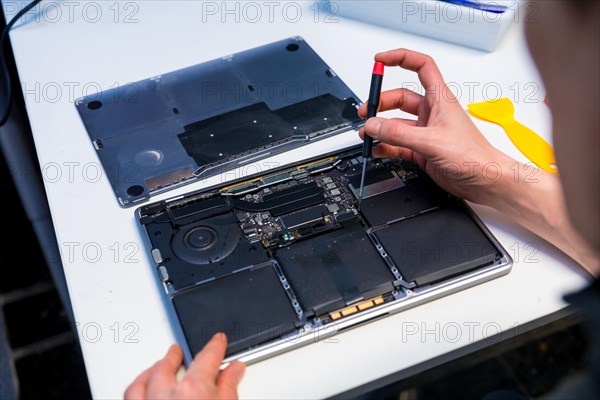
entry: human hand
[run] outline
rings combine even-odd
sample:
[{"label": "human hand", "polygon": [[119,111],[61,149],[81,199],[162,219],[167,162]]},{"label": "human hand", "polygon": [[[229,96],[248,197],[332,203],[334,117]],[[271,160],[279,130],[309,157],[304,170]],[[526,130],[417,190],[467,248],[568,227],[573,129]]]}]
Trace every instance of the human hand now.
[{"label": "human hand", "polygon": [[[432,58],[424,54],[404,49],[399,49],[376,54],[375,60],[382,62],[388,67],[397,66],[417,73],[425,92],[425,96],[403,88],[382,92],[378,111],[398,109],[417,116],[416,120],[397,118],[370,118],[359,132],[362,138],[366,133],[382,143],[372,149],[375,157],[398,157],[416,162],[440,186],[448,192],[462,198],[492,207],[553,244],[570,256],[596,277],[600,274],[597,251],[591,248],[571,224],[567,214],[562,187],[558,176],[517,162],[494,147],[484,138],[445,83],[439,70]],[[364,118],[367,112],[367,105],[363,104],[359,109],[359,115]]]},{"label": "human hand", "polygon": [[177,345],[172,345],[163,359],[159,361],[151,367],[140,374],[127,389],[124,396],[126,400],[135,399],[237,399],[237,387],[242,378],[245,368],[243,363],[235,361],[222,371],[218,370],[225,355],[227,339],[224,333],[217,333],[196,356],[181,380],[177,381],[176,374],[182,363],[183,357],[181,348]]},{"label": "human hand", "polygon": [[[403,88],[386,91],[381,94],[379,111],[398,109],[417,116],[416,120],[397,118],[370,118],[360,132],[361,138],[366,133],[382,143],[373,148],[373,156],[378,157],[398,157],[415,162],[441,187],[454,195],[479,203],[486,203],[493,194],[497,174],[502,172],[502,168],[512,165],[514,161],[491,145],[476,127],[446,84],[437,66],[432,58],[424,54],[405,49],[398,49],[375,55],[375,60],[382,62],[388,67],[396,66],[416,72],[425,90],[425,96]],[[359,109],[359,115],[364,118],[367,112],[367,107],[364,103]]]}]

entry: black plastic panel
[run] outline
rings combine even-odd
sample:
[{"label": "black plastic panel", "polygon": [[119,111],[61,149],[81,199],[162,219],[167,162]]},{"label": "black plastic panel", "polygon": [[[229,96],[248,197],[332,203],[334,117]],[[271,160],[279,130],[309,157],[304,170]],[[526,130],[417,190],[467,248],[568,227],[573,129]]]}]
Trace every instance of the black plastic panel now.
[{"label": "black plastic panel", "polygon": [[343,307],[354,302],[393,291],[393,276],[366,234],[363,226],[356,220],[345,224],[342,229],[320,235],[309,240],[304,240],[277,251],[275,256],[284,271],[304,308],[320,315]]},{"label": "black plastic panel", "polygon": [[232,354],[281,336],[294,330],[297,322],[297,317],[271,264],[260,268],[240,272],[186,291],[173,297],[173,302],[192,354],[196,354],[216,332],[223,332],[227,334],[228,342],[227,355]]},{"label": "black plastic panel", "polygon": [[453,206],[421,215],[391,224],[376,231],[375,235],[384,248],[391,257],[405,280],[414,281],[419,285],[429,284],[461,274],[490,263],[501,256],[498,251],[480,229],[467,214],[462,206]]},{"label": "black plastic panel", "polygon": [[268,149],[276,143],[283,143],[287,140],[336,127],[342,124],[354,122],[357,118],[357,113],[354,99],[341,100],[330,94],[326,94],[300,103],[289,105],[278,110],[272,110],[263,102],[255,104],[189,125],[185,127],[185,133],[178,135],[181,142],[189,156],[193,157],[197,165],[201,166],[238,156],[257,149]]},{"label": "black plastic panel", "polygon": [[446,193],[426,177],[413,181],[404,187],[397,189],[375,196],[364,199],[361,204],[361,211],[371,226],[375,227],[385,223],[416,214],[439,206],[443,206],[448,200],[448,194]]}]

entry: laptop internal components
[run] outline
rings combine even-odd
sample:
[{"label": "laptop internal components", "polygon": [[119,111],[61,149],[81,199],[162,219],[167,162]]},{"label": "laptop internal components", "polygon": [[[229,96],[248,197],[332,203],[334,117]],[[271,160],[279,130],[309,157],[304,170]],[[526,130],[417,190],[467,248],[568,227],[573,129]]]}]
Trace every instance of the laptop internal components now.
[{"label": "laptop internal components", "polygon": [[175,317],[191,353],[196,353],[215,332],[224,331],[231,338],[227,352],[231,358],[260,359],[303,343],[308,334],[332,325],[348,327],[401,308],[405,300],[432,290],[449,290],[447,282],[477,282],[468,276],[506,273],[510,265],[508,256],[462,202],[442,190],[414,164],[398,159],[367,160],[367,172],[361,209],[357,210],[357,195],[363,158],[359,149],[354,148],[275,170],[268,174],[260,174],[170,200],[138,208],[139,219],[147,234],[158,274],[163,283]]}]

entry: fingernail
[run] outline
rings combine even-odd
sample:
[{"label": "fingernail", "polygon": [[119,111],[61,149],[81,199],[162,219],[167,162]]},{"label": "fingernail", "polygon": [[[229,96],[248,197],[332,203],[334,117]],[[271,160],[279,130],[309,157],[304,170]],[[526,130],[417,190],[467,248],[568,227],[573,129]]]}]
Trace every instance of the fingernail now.
[{"label": "fingernail", "polygon": [[225,333],[221,332],[217,332],[213,337],[213,338],[211,339],[216,340],[223,342],[227,342],[227,337]]},{"label": "fingernail", "polygon": [[238,382],[242,380],[243,376],[245,375],[246,365],[243,363],[238,361],[234,362],[237,364],[236,367],[238,370]]},{"label": "fingernail", "polygon": [[377,118],[373,117],[368,120],[365,125],[365,129],[368,134],[373,138],[377,138],[380,130],[381,122],[379,118]]}]

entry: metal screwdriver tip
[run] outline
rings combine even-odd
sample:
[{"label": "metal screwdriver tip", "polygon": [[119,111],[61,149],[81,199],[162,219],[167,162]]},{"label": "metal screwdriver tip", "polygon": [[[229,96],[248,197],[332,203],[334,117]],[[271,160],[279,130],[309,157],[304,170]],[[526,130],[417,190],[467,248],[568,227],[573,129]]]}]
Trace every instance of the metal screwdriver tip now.
[{"label": "metal screwdriver tip", "polygon": [[367,162],[367,158],[365,157],[363,161],[361,180],[358,199],[358,204],[357,209],[360,210],[360,206],[362,201],[364,185],[366,168]]}]

